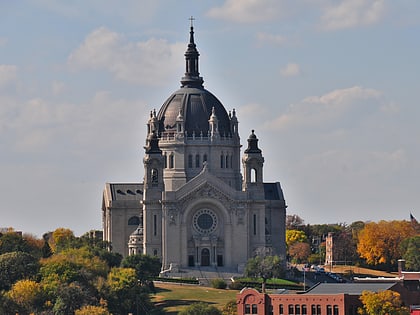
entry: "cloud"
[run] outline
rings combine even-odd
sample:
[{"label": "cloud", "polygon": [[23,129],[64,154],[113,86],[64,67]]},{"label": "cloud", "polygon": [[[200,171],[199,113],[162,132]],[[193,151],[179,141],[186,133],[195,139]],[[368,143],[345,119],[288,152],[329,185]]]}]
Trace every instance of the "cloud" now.
[{"label": "cloud", "polygon": [[281,69],[281,75],[287,77],[297,76],[301,74],[301,70],[299,64],[293,63],[288,63],[285,68]]},{"label": "cloud", "polygon": [[[325,126],[327,124],[338,124],[338,119],[343,119],[347,114],[346,119],[351,115],[359,115],[368,112],[368,108],[373,104],[377,104],[381,92],[373,89],[364,88],[359,86],[355,86],[350,88],[340,89],[335,90],[321,96],[312,96],[304,99],[298,103],[290,105],[287,112],[279,116],[265,125],[272,129],[285,129],[306,126]],[[358,110],[360,107],[362,110]]]},{"label": "cloud", "polygon": [[259,43],[271,43],[277,45],[282,45],[286,43],[287,41],[286,37],[279,35],[271,34],[262,32],[258,32],[256,36]]},{"label": "cloud", "polygon": [[1,65],[0,63],[0,87],[16,81],[17,77],[17,73],[18,69],[17,66],[13,65]]},{"label": "cloud", "polygon": [[69,65],[75,69],[93,69],[109,71],[116,79],[134,84],[149,85],[159,85],[174,73],[180,71],[179,57],[186,48],[184,43],[169,44],[166,40],[152,39],[142,42],[127,42],[123,36],[104,27],[100,27],[88,35],[82,45],[70,54],[68,61]]},{"label": "cloud", "polygon": [[282,1],[276,0],[226,0],[222,6],[213,8],[208,11],[208,16],[214,18],[232,21],[240,23],[251,23],[274,19],[281,13]]},{"label": "cloud", "polygon": [[327,30],[336,30],[356,27],[374,24],[380,20],[384,14],[385,10],[385,0],[345,0],[336,5],[332,5],[325,8],[324,13],[321,17],[321,27]]}]

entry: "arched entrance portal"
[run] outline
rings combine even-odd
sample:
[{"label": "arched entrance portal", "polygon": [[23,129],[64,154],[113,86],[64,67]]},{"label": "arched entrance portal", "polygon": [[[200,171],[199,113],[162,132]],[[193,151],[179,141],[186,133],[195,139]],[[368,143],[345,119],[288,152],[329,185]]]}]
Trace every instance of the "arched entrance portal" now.
[{"label": "arched entrance portal", "polygon": [[201,251],[201,266],[210,266],[210,252],[208,248],[203,248]]}]

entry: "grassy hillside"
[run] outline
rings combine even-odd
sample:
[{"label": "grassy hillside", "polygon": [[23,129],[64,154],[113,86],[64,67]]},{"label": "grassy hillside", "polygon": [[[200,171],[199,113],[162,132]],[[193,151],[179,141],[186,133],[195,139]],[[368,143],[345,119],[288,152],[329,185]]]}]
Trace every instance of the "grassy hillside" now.
[{"label": "grassy hillside", "polygon": [[153,301],[158,305],[164,309],[167,314],[174,315],[187,306],[196,302],[207,302],[221,309],[228,301],[236,299],[236,294],[240,291],[234,290],[225,290],[193,285],[186,285],[163,283],[155,282],[155,285],[157,293],[153,297]]}]

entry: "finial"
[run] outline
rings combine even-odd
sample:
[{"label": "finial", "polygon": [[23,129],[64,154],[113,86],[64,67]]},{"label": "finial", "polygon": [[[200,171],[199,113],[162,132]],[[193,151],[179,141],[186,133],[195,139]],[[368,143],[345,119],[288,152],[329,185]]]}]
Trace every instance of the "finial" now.
[{"label": "finial", "polygon": [[190,21],[190,27],[193,28],[193,21],[196,19],[192,16],[191,15],[189,19]]}]

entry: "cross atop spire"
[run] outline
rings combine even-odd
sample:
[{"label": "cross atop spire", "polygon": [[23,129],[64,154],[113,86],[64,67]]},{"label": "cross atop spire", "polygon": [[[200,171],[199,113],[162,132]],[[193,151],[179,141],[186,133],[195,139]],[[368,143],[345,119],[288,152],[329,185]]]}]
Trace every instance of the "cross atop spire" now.
[{"label": "cross atop spire", "polygon": [[190,37],[188,46],[184,56],[186,61],[186,69],[185,76],[181,80],[182,87],[194,87],[203,88],[203,78],[199,76],[199,53],[196,48],[196,45],[194,41],[194,30],[193,25],[194,17],[191,16],[189,19],[191,24],[190,29]]},{"label": "cross atop spire", "polygon": [[192,29],[193,25],[193,21],[196,19],[192,16],[189,18],[190,22],[190,26]]}]

